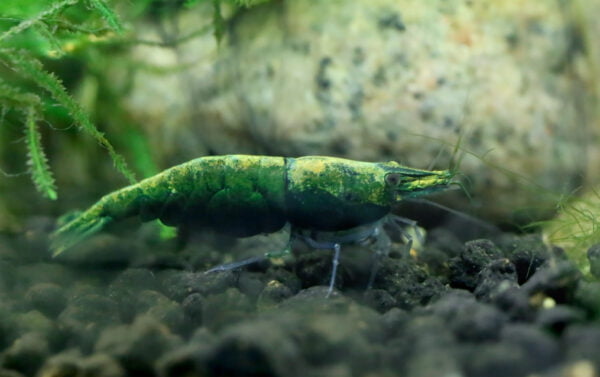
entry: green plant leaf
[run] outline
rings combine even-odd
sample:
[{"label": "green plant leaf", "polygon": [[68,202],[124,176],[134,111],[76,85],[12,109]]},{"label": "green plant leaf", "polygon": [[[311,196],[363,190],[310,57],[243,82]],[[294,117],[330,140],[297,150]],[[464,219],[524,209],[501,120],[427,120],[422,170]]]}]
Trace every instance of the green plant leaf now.
[{"label": "green plant leaf", "polygon": [[53,74],[44,70],[42,64],[36,59],[30,56],[25,51],[1,50],[0,56],[10,63],[11,68],[20,73],[23,77],[31,79],[39,86],[48,91],[54,100],[64,107],[79,126],[83,130],[89,134],[101,145],[106,148],[111,158],[116,169],[120,171],[131,183],[136,183],[135,174],[128,168],[123,156],[117,153],[113,146],[106,138],[103,133],[98,130],[81,106],[69,95],[59,79]]},{"label": "green plant leaf", "polygon": [[77,3],[79,0],[62,0],[64,1],[56,2],[54,5],[32,17],[25,20],[14,26],[2,34],[0,34],[0,42],[1,42],[13,36],[23,32],[25,30],[35,25],[44,19],[52,16],[66,8]]},{"label": "green plant leaf", "polygon": [[213,33],[218,44],[220,42],[224,34],[225,26],[225,22],[222,15],[221,9],[221,5],[220,0],[213,0],[213,29],[214,27]]},{"label": "green plant leaf", "polygon": [[25,130],[28,159],[29,172],[36,187],[39,192],[46,197],[52,200],[57,200],[57,194],[55,182],[49,167],[47,159],[42,147],[40,134],[36,124],[39,119],[37,110],[31,105],[26,113],[26,125]]},{"label": "green plant leaf", "polygon": [[89,0],[90,5],[98,11],[102,16],[111,29],[112,29],[118,34],[123,34],[124,28],[117,14],[108,6],[104,0]]}]

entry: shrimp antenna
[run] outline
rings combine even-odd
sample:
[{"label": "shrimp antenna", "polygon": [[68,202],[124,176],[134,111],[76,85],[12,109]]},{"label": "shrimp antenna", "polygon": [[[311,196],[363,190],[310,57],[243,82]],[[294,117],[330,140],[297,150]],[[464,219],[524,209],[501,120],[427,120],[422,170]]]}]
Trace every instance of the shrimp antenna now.
[{"label": "shrimp antenna", "polygon": [[[462,145],[463,139],[466,133],[466,127],[463,127],[459,133],[458,139],[453,149],[450,161],[449,168],[450,172],[456,172],[460,166],[465,155],[464,151],[461,147]],[[470,93],[470,89],[466,95],[465,100],[463,104],[462,118],[461,123],[464,125],[467,114],[467,108],[469,101]]]},{"label": "shrimp antenna", "polygon": [[[456,173],[465,155],[465,152],[462,147],[463,138],[466,133],[466,127],[461,128],[459,133],[458,140],[454,144],[452,148],[452,152],[450,157],[449,168],[448,168],[452,173]],[[440,149],[427,169],[431,171],[441,156],[446,147],[450,145],[449,143],[444,143]],[[466,118],[467,106],[469,102],[470,92],[468,92],[464,101],[463,106],[462,117],[459,124],[464,124]]]},{"label": "shrimp antenna", "polygon": [[500,230],[498,227],[474,216],[465,213],[448,207],[433,201],[421,198],[408,198],[407,201],[429,205],[443,210],[448,212],[458,217],[462,218],[479,225],[483,228],[491,232],[499,232]]},{"label": "shrimp antenna", "polygon": [[453,149],[450,161],[449,168],[450,172],[456,172],[460,166],[465,155],[465,154],[461,147],[463,138],[464,138],[465,132],[461,131],[459,135],[458,139]]},{"label": "shrimp antenna", "polygon": [[[451,182],[450,185],[454,185],[459,187],[468,199],[470,203],[471,201],[472,203],[472,197],[468,191],[466,187],[462,181],[457,180]],[[471,183],[469,177],[462,173],[457,172],[456,175],[459,175],[467,180],[470,185]]]}]

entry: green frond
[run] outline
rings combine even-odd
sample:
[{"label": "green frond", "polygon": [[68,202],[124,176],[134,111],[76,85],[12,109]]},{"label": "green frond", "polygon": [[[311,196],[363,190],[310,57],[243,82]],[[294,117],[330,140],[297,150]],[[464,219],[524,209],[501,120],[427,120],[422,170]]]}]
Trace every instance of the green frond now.
[{"label": "green frond", "polygon": [[35,29],[43,38],[47,40],[51,48],[50,55],[54,58],[61,58],[64,54],[63,47],[61,43],[57,39],[54,35],[52,31],[49,29],[47,24],[43,22],[40,22],[35,25]]},{"label": "green frond", "polygon": [[117,14],[108,6],[104,0],[89,0],[90,5],[98,11],[112,30],[119,34],[123,34],[124,28]]},{"label": "green frond", "polygon": [[57,200],[56,185],[48,164],[46,156],[42,148],[41,141],[41,136],[36,124],[39,118],[38,113],[32,105],[26,113],[26,126],[25,130],[29,170],[33,181],[38,191],[46,197],[52,200]]},{"label": "green frond", "polygon": [[264,3],[268,2],[270,0],[233,0],[233,1],[236,5],[241,6],[248,8]]},{"label": "green frond", "polygon": [[53,16],[64,9],[72,5],[76,4],[79,0],[63,0],[56,3],[49,8],[41,12],[36,15],[21,22],[0,35],[0,42],[12,37],[37,24],[41,21],[45,19]]},{"label": "green frond", "polygon": [[38,108],[41,106],[41,102],[40,98],[36,95],[32,93],[24,93],[14,87],[1,82],[0,83],[0,103],[4,108],[8,108],[19,109],[32,107]]},{"label": "green frond", "polygon": [[20,51],[15,53],[1,53],[0,55],[10,62],[12,68],[20,73],[23,77],[31,79],[39,86],[48,91],[54,100],[64,107],[75,121],[83,130],[89,134],[101,145],[106,148],[111,158],[116,169],[120,171],[132,184],[136,182],[134,174],[128,167],[123,156],[117,153],[113,146],[106,138],[103,133],[98,130],[81,106],[68,94],[61,81],[53,74],[44,70],[41,63],[39,61],[23,52]]},{"label": "green frond", "polygon": [[186,0],[184,4],[185,7],[190,8],[191,8],[197,5],[202,0]]},{"label": "green frond", "polygon": [[221,40],[224,34],[225,28],[225,21],[222,15],[221,8],[221,4],[220,0],[213,0],[213,34],[218,44]]}]

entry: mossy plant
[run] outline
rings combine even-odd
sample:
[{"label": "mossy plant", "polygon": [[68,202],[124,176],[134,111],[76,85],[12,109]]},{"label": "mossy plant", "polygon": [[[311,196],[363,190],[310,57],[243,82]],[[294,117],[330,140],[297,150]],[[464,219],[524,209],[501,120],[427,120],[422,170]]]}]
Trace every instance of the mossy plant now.
[{"label": "mossy plant", "polygon": [[573,196],[564,198],[558,202],[557,206],[558,216],[552,220],[543,224],[545,237],[549,243],[563,247],[569,258],[575,262],[579,268],[588,278],[592,278],[590,271],[590,265],[587,255],[587,251],[592,245],[600,243],[600,193],[593,190],[578,197]]},{"label": "mossy plant", "polygon": [[[1,122],[9,114],[20,123],[25,131],[26,151],[28,158],[29,173],[38,191],[45,197],[53,200],[57,198],[57,189],[48,159],[44,151],[44,141],[38,126],[40,122],[52,123],[47,116],[58,106],[65,110],[69,118],[85,133],[89,135],[103,148],[107,151],[115,167],[131,184],[136,181],[134,173],[128,166],[123,155],[117,151],[107,136],[96,127],[92,117],[67,89],[60,78],[48,68],[47,61],[71,56],[80,50],[98,44],[133,45],[140,42],[128,37],[127,28],[115,8],[117,1],[99,0],[63,0],[50,2],[37,0],[5,0],[0,3],[0,103]],[[215,38],[220,41],[225,30],[221,7],[223,0],[211,0],[213,4],[213,25]],[[153,6],[153,2],[148,0],[122,6],[127,16],[134,14],[141,16]],[[234,0],[226,2],[238,8],[248,7],[262,3],[267,0]],[[148,162],[148,156],[142,156],[138,159],[143,167],[138,169],[145,176],[154,174]],[[148,148],[135,147],[132,154],[146,153]],[[192,7],[204,1],[199,0],[186,2],[187,7]],[[125,135],[139,134],[126,129]]]},{"label": "mossy plant", "polygon": [[[0,13],[7,15],[16,14],[8,19],[13,25],[3,25],[3,31],[0,35],[0,64],[5,68],[6,76],[0,82],[1,89],[0,104],[3,114],[10,112],[19,113],[25,126],[29,171],[39,192],[49,199],[57,199],[57,189],[43,148],[42,137],[36,124],[44,119],[48,106],[60,106],[68,112],[72,120],[85,132],[90,135],[107,150],[117,169],[132,183],[136,181],[133,173],[126,164],[125,160],[115,149],[102,132],[98,130],[87,113],[70,94],[57,76],[45,68],[41,59],[50,57],[63,56],[66,52],[66,41],[74,36],[91,35],[91,32],[85,32],[86,20],[77,22],[77,17],[68,14],[74,6],[84,7],[78,0],[65,0],[55,2],[43,9],[40,1],[19,2],[5,1],[0,6]],[[87,4],[98,16],[106,21],[106,29],[118,33],[122,33],[123,27],[115,13],[101,0],[91,0]],[[8,73],[17,75],[9,78]]]}]

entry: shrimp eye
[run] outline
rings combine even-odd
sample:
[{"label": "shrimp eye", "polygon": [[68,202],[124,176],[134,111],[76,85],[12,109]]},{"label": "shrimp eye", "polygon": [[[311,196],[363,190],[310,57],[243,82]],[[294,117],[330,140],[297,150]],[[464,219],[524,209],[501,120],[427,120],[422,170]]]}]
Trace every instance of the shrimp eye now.
[{"label": "shrimp eye", "polygon": [[401,181],[401,175],[396,173],[390,173],[385,176],[385,183],[391,186],[397,186]]}]

